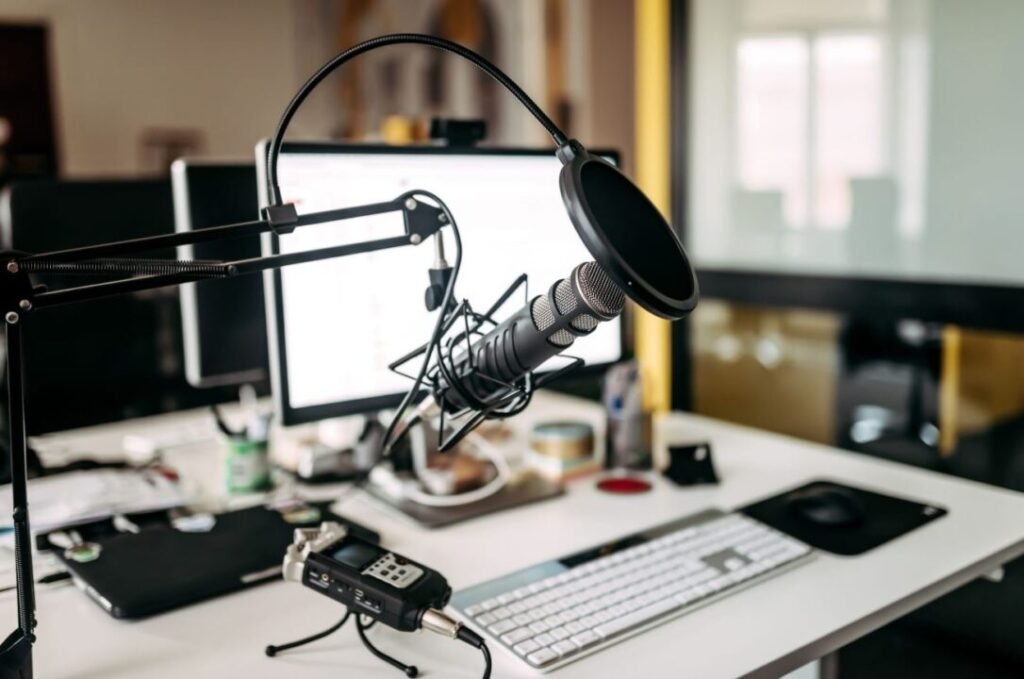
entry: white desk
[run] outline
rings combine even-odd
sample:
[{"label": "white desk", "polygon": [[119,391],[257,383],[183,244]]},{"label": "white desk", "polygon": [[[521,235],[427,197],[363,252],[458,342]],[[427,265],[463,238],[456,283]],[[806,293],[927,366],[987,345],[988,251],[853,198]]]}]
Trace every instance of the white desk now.
[{"label": "white desk", "polygon": [[[591,480],[576,482],[562,498],[435,531],[422,531],[360,494],[345,503],[341,512],[381,531],[386,544],[442,571],[456,588],[710,507],[733,508],[815,478],[825,477],[947,506],[949,515],[861,557],[842,558],[824,554],[806,564],[554,672],[555,677],[697,677],[778,676],[825,654],[1024,553],[1024,495],[695,416],[674,413],[663,423],[662,433],[674,441],[711,440],[722,485],[684,490],[660,481],[651,494],[620,498],[596,491]],[[263,656],[262,647],[318,631],[342,616],[342,609],[326,598],[297,585],[278,582],[139,622],[116,622],[72,587],[39,590],[36,676],[50,678],[263,677],[318,678],[403,676],[364,651],[353,628],[273,660]],[[434,677],[480,677],[482,661],[476,650],[425,632],[410,635],[377,628],[370,633],[380,647]],[[573,417],[599,422],[601,413],[592,405],[565,397],[543,396],[515,422],[523,431],[538,419]],[[212,476],[220,461],[208,449],[179,450],[174,460],[189,473]],[[494,647],[494,677],[537,676]],[[11,594],[0,600],[0,621],[14,627],[16,602]]]}]

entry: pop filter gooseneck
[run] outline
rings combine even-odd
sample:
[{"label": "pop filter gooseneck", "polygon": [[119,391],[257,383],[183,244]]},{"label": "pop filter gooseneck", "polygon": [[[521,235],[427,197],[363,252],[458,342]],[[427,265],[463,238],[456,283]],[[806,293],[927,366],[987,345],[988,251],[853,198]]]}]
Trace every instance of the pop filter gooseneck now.
[{"label": "pop filter gooseneck", "polygon": [[402,44],[421,44],[451,53],[470,61],[507,89],[549,133],[558,147],[557,155],[563,164],[559,179],[561,193],[569,216],[579,236],[594,258],[620,288],[641,307],[663,318],[677,320],[686,316],[697,305],[698,291],[695,273],[677,237],[665,219],[638,187],[610,163],[589,153],[578,141],[569,139],[530,97],[508,76],[482,56],[459,44],[433,36],[418,34],[391,34],[367,40],[338,54],[311,76],[289,103],[268,146],[266,162],[270,206],[281,206],[277,164],[285,133],[294,115],[311,91],[331,73],[345,63],[363,53],[386,46]]}]

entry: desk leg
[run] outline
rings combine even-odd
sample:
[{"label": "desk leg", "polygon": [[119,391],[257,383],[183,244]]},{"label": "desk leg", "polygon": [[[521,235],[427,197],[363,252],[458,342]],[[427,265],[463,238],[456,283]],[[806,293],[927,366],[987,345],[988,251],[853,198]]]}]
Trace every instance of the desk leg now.
[{"label": "desk leg", "polygon": [[832,653],[808,664],[784,676],[784,679],[838,679],[838,653]]},{"label": "desk leg", "polygon": [[839,659],[838,652],[834,652],[823,657],[818,661],[818,675],[819,679],[838,679],[839,675]]}]

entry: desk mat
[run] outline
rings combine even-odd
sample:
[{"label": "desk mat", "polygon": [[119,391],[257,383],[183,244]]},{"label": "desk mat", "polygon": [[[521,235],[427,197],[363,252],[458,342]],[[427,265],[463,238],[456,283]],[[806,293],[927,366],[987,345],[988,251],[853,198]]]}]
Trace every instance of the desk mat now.
[{"label": "desk mat", "polygon": [[[947,509],[931,504],[925,504],[826,480],[816,480],[744,507],[739,511],[817,549],[844,556],[853,556],[865,553],[945,515]],[[851,494],[862,508],[864,517],[859,523],[851,525],[822,525],[814,523],[800,515],[792,505],[792,499],[806,491],[820,489],[838,489]]]}]

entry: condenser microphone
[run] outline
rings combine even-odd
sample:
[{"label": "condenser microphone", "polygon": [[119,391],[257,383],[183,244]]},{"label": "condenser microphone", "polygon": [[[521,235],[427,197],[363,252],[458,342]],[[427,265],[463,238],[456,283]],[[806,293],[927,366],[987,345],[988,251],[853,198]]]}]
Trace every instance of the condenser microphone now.
[{"label": "condenser microphone", "polygon": [[512,390],[513,386],[548,360],[569,348],[577,338],[592,333],[600,322],[613,319],[623,311],[624,293],[595,261],[579,264],[568,277],[553,284],[544,295],[537,296],[462,352],[449,358],[442,358],[432,376],[432,403],[423,405],[427,408],[439,407],[448,412],[456,412],[466,409],[485,410]]}]

